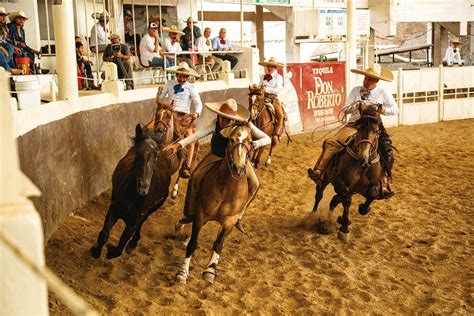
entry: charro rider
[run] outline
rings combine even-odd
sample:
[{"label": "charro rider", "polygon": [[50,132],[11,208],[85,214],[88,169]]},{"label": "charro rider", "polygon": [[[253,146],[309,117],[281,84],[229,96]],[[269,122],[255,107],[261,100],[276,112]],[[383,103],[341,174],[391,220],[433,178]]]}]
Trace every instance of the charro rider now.
[{"label": "charro rider", "polygon": [[[361,100],[370,103],[377,103],[382,105],[379,110],[382,115],[397,115],[399,111],[397,104],[391,94],[385,89],[377,85],[380,80],[389,81],[393,81],[393,76],[390,70],[383,68],[378,64],[374,64],[373,66],[365,70],[352,69],[351,72],[365,76],[362,86],[358,86],[353,88],[346,101],[343,111],[349,108],[357,101]],[[348,141],[350,137],[356,134],[357,132],[354,122],[358,120],[360,116],[357,109],[351,113],[348,123],[333,136],[325,140],[322,152],[313,169],[308,169],[308,174],[311,179],[317,183],[321,179],[327,165],[333,155],[340,151]],[[392,162],[392,157],[391,142],[382,124],[380,124],[380,136],[379,140],[381,155],[387,157],[382,157],[383,161]],[[382,177],[382,195],[386,198],[392,196],[393,192],[389,189],[388,177],[390,174],[390,163],[386,164],[382,163],[384,170],[384,174]]]},{"label": "charro rider", "polygon": [[[203,116],[199,121],[202,121],[195,134],[189,136],[175,144],[169,145],[163,148],[163,151],[174,154],[178,149],[186,147],[203,138],[212,134],[211,143],[211,151],[198,165],[192,175],[188,185],[184,208],[183,212],[184,216],[178,223],[183,224],[191,223],[195,212],[193,208],[196,206],[196,197],[200,194],[206,194],[200,191],[201,182],[205,174],[215,165],[224,158],[226,149],[229,142],[228,135],[225,131],[240,122],[247,122],[249,117],[249,112],[243,105],[237,104],[233,98],[226,101],[214,103],[206,103],[205,106],[213,112]],[[238,229],[243,233],[243,228],[240,221],[246,209],[254,197],[259,187],[259,181],[249,160],[246,167],[249,190],[249,199],[242,210],[238,221],[235,226]],[[271,141],[268,136],[251,123],[248,123],[252,133],[252,141],[250,145],[250,150],[254,150],[259,147],[268,145]]]},{"label": "charro rider", "polygon": [[276,61],[275,57],[271,57],[268,61],[259,62],[259,66],[260,65],[265,67],[265,74],[261,76],[261,79],[259,85],[264,88],[264,97],[271,100],[272,103],[275,110],[276,122],[274,133],[272,137],[273,144],[277,144],[280,140],[281,133],[283,132],[283,111],[282,106],[278,98],[278,96],[283,89],[283,77],[277,72],[277,68],[283,68],[284,65]]},{"label": "charro rider", "polygon": [[[182,62],[178,65],[173,67],[167,68],[167,71],[176,73],[176,80],[168,80],[165,85],[163,90],[158,99],[168,98],[172,100],[174,115],[174,121],[179,130],[184,130],[186,137],[190,138],[194,131],[192,124],[199,116],[202,110],[202,102],[199,94],[193,84],[192,84],[187,81],[190,76],[198,77],[200,76],[197,72],[190,68],[186,62]],[[196,155],[194,153],[194,142],[188,144],[187,157],[184,161],[181,169],[180,176],[183,178],[189,178],[191,173],[191,166]],[[194,103],[194,112],[191,112],[191,103]]]}]

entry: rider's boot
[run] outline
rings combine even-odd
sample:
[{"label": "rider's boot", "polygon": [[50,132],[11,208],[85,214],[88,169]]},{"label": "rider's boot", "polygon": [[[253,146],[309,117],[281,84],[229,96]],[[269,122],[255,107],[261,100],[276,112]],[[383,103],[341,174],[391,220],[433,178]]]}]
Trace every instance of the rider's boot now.
[{"label": "rider's boot", "polygon": [[391,191],[388,178],[386,175],[383,175],[382,178],[382,186],[380,199],[387,199],[392,197],[395,193],[392,191]]}]

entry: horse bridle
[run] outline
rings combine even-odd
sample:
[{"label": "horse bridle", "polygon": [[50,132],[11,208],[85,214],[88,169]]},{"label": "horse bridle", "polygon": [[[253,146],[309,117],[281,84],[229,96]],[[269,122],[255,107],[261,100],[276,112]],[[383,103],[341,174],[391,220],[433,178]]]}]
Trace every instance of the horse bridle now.
[{"label": "horse bridle", "polygon": [[[376,154],[375,158],[369,161],[368,167],[375,163],[379,161],[380,157],[377,152],[378,148],[378,139],[380,132],[378,128],[376,131],[375,129],[375,136],[372,140],[366,139],[361,139],[357,142],[356,147],[357,150],[361,144],[365,143],[369,143],[370,145],[371,150],[369,150],[369,158],[375,154]],[[346,150],[352,158],[356,159],[357,160],[359,159],[357,154],[348,146],[347,145]],[[380,118],[368,115],[364,115],[359,118],[359,119],[363,119],[365,118],[378,120]]]},{"label": "horse bridle", "polygon": [[232,168],[234,165],[233,153],[236,147],[238,146],[242,146],[244,147],[246,151],[245,162],[244,168],[248,167],[247,166],[247,163],[250,158],[250,150],[249,146],[248,146],[242,142],[241,142],[232,146],[231,150],[230,148],[230,154],[227,148],[226,149],[227,164],[229,168],[230,173],[233,178],[237,180],[243,177],[243,175],[241,176],[235,176],[233,172]]},{"label": "horse bridle", "polygon": [[[171,121],[173,118],[172,114],[171,114],[169,122],[164,121],[162,118],[156,121],[155,122],[156,127],[160,122],[162,124],[164,128],[163,129],[161,132],[160,138],[159,139],[159,143],[158,143],[160,147],[163,146],[163,138],[166,134],[171,126]],[[165,112],[166,110],[162,111]],[[162,114],[161,116],[163,116]]]},{"label": "horse bridle", "polygon": [[[252,114],[251,120],[255,122],[258,117],[260,116],[265,109],[265,99],[263,98],[262,102],[258,105],[256,114],[255,115],[254,117]],[[275,122],[272,120],[268,121],[270,122],[265,123],[261,126],[257,126],[257,128],[261,129],[262,128]],[[248,95],[253,96],[259,96],[263,97],[265,95],[262,93],[258,93],[252,92]],[[257,102],[252,102],[251,106],[253,107],[256,103]]]}]

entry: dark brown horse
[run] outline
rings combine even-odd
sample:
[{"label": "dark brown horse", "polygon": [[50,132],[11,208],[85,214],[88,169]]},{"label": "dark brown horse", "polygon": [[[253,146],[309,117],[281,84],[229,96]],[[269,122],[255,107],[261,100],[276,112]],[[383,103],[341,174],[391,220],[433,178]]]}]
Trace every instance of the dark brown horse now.
[{"label": "dark brown horse", "polygon": [[135,249],[140,238],[141,227],[150,214],[154,212],[162,206],[168,196],[171,176],[178,169],[180,162],[177,154],[169,160],[161,151],[161,146],[172,141],[173,137],[173,124],[172,115],[169,110],[163,109],[156,116],[155,120],[145,128],[137,124],[135,132],[134,145],[118,163],[112,177],[112,197],[110,206],[96,244],[89,250],[94,258],[100,257],[103,246],[107,242],[110,230],[116,223],[118,219],[122,219],[126,225],[117,246],[107,245],[107,258],[111,259],[121,255],[125,246],[127,253],[131,253]]},{"label": "dark brown horse", "polygon": [[373,201],[381,195],[381,188],[382,168],[378,151],[378,143],[380,116],[377,105],[367,107],[361,103],[359,105],[360,119],[355,122],[356,127],[358,131],[351,141],[346,145],[344,150],[335,155],[327,165],[320,183],[316,186],[315,203],[312,211],[316,212],[326,187],[330,182],[335,190],[336,194],[332,199],[330,203],[330,209],[328,217],[332,217],[332,212],[339,203],[343,204],[344,209],[342,217],[337,218],[340,225],[338,233],[338,237],[345,242],[348,240],[349,227],[349,209],[351,205],[352,195],[357,193],[365,197],[366,201],[359,205],[359,214],[364,215],[370,211],[370,206]]},{"label": "dark brown horse", "polygon": [[[265,101],[263,88],[259,87],[256,85],[249,85],[249,110],[251,117],[252,123],[270,137],[275,135],[276,122],[276,118],[270,111],[269,107]],[[251,160],[257,170],[259,166],[261,157],[265,147],[261,147],[254,152]],[[273,149],[276,145],[272,139],[268,156],[265,162],[265,166],[269,166],[271,162],[271,156]]]},{"label": "dark brown horse", "polygon": [[185,284],[189,274],[189,264],[192,256],[197,247],[198,236],[203,226],[210,221],[216,221],[221,225],[216,239],[213,245],[213,253],[208,264],[207,268],[203,273],[203,278],[213,284],[216,273],[217,266],[223,246],[225,237],[228,236],[237,222],[242,211],[249,201],[249,192],[246,168],[252,168],[248,162],[248,157],[249,145],[251,141],[251,129],[247,126],[237,126],[232,131],[229,137],[230,141],[223,159],[215,161],[213,166],[203,177],[194,206],[195,214],[192,226],[192,233],[186,249],[186,257],[182,268],[177,275],[177,279],[181,282]]}]

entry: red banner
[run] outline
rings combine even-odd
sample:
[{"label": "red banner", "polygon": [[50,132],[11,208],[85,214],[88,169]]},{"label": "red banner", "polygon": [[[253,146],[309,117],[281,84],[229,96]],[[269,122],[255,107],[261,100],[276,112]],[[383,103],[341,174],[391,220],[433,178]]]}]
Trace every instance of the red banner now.
[{"label": "red banner", "polygon": [[307,131],[312,130],[316,127],[324,126],[337,121],[338,114],[345,102],[345,62],[324,62],[322,63],[293,63],[287,64],[287,72],[292,72],[291,81],[298,95],[299,108],[303,125],[303,129]]}]

